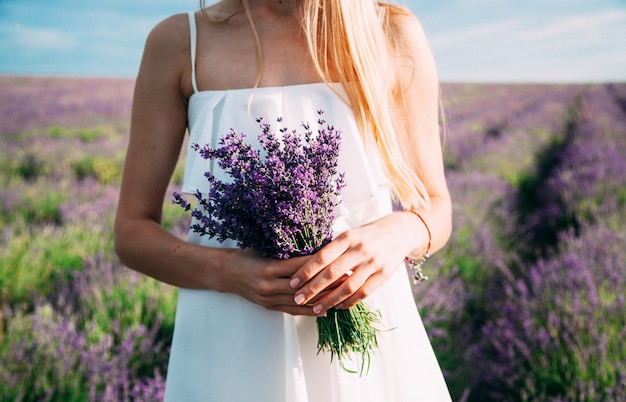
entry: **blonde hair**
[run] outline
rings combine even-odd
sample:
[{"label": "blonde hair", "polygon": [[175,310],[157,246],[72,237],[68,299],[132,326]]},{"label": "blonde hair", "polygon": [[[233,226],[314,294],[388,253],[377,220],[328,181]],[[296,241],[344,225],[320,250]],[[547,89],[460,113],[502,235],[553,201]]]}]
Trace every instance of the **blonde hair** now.
[{"label": "blonde hair", "polygon": [[[407,111],[404,104],[403,89],[395,73],[392,61],[397,50],[389,20],[389,14],[409,12],[400,6],[374,0],[302,0],[301,23],[316,70],[322,80],[327,83],[339,81],[343,86],[350,106],[360,127],[365,144],[374,142],[384,162],[384,167],[391,182],[396,197],[405,209],[417,209],[431,204],[424,182],[404,158],[397,135],[409,135],[401,122],[394,123],[394,117],[406,117]],[[252,19],[247,0],[241,0],[255,34],[259,56],[259,74],[255,82],[259,82],[263,67],[260,43]],[[204,11],[204,0],[200,1]]]}]

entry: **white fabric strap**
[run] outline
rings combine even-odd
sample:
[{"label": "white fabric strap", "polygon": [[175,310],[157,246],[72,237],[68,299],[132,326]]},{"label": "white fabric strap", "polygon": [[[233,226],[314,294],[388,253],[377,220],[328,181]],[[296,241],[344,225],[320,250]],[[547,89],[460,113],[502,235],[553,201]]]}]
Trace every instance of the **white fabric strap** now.
[{"label": "white fabric strap", "polygon": [[379,21],[381,25],[384,23],[386,17],[387,11],[387,7],[383,5],[384,6],[379,6],[379,10],[378,14],[379,18]]},{"label": "white fabric strap", "polygon": [[195,94],[198,91],[196,80],[195,64],[196,58],[196,46],[197,36],[196,27],[195,12],[189,12],[188,17],[189,15],[190,37],[190,44],[191,62],[191,66],[192,70],[191,75],[192,86]]}]

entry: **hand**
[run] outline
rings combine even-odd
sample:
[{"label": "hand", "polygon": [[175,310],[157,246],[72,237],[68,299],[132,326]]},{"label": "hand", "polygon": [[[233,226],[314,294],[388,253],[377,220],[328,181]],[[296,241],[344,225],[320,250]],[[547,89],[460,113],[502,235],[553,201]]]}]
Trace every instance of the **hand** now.
[{"label": "hand", "polygon": [[415,240],[410,238],[411,231],[407,226],[407,220],[400,214],[394,213],[361,227],[343,233],[306,261],[302,265],[292,277],[290,285],[296,289],[295,302],[300,305],[313,304],[313,312],[318,315],[323,314],[332,307],[348,308],[353,306],[364,299],[385,282],[401,264],[405,255],[410,251]]},{"label": "hand", "polygon": [[294,301],[295,290],[289,284],[290,278],[310,257],[296,257],[285,260],[280,260],[261,257],[255,250],[250,249],[244,250],[233,250],[235,256],[228,261],[228,268],[224,270],[223,278],[224,288],[219,290],[234,293],[252,302],[274,311],[279,311],[294,315],[303,315],[316,316],[310,306],[299,306]]}]

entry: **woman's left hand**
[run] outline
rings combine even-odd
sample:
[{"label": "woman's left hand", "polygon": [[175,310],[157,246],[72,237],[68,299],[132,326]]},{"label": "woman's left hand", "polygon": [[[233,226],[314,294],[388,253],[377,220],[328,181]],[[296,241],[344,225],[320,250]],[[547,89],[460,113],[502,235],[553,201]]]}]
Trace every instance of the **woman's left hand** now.
[{"label": "woman's left hand", "polygon": [[[324,247],[305,263],[292,277],[290,285],[297,290],[294,299],[296,303],[302,305],[313,302],[314,313],[319,315],[333,307],[344,309],[351,307],[364,299],[380,286],[398,269],[407,253],[415,247],[418,235],[415,231],[415,222],[404,213],[398,212],[386,216],[364,226],[346,231]],[[326,289],[325,295],[319,295]]]}]

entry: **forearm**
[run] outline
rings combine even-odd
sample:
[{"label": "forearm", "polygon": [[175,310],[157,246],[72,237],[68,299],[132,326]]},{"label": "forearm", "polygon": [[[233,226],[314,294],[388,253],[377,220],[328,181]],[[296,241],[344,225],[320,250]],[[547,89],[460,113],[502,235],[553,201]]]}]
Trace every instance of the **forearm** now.
[{"label": "forearm", "polygon": [[156,222],[146,219],[129,221],[116,225],[115,236],[115,250],[123,264],[134,270],[174,286],[186,288],[223,290],[224,281],[222,277],[224,262],[230,259],[233,250],[229,249],[211,248],[189,243],[174,236],[165,230]]}]

